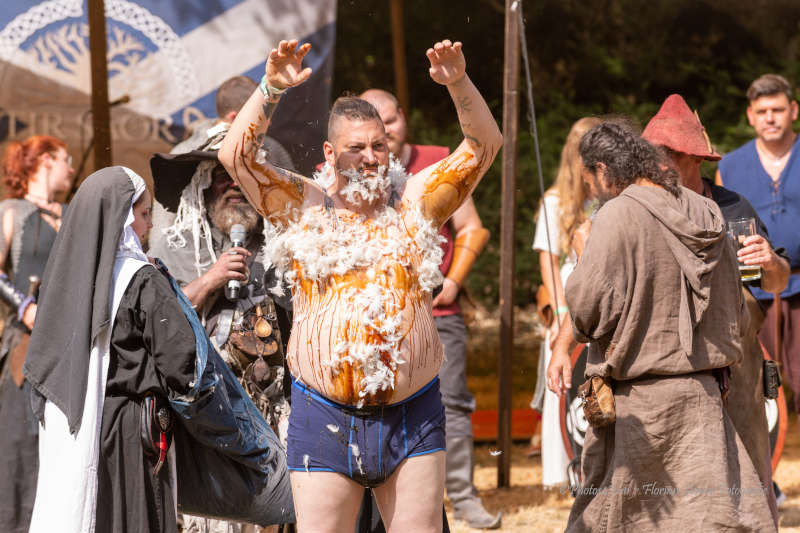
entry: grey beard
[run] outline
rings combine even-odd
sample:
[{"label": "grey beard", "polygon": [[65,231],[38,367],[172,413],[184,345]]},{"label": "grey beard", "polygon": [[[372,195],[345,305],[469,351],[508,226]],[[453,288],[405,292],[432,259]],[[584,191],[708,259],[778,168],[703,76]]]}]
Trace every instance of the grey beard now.
[{"label": "grey beard", "polygon": [[213,205],[209,211],[209,218],[213,226],[227,236],[230,232],[231,227],[235,224],[239,224],[243,225],[247,234],[251,235],[253,231],[257,228],[261,218],[257,211],[249,204],[220,206],[218,202]]}]

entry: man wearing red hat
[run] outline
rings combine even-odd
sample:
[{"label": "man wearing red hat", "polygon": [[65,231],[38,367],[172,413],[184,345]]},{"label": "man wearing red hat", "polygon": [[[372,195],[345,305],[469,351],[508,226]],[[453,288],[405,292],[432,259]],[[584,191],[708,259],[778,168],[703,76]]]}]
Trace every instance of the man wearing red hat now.
[{"label": "man wearing red hat", "polygon": [[[793,89],[784,77],[767,73],[755,80],[747,90],[748,105],[747,112],[748,121],[755,130],[756,138],[725,156],[719,164],[718,179],[728,188],[746,197],[753,205],[768,229],[774,243],[786,249],[792,269],[800,266],[800,233],[796,230],[800,218],[800,162],[795,149],[797,137],[791,125],[798,117],[798,105],[793,96]],[[773,304],[773,292],[781,291],[782,338],[781,349],[776,349],[775,328],[770,325],[761,329],[760,338],[767,350],[783,359],[787,379],[794,392],[795,408],[800,410],[800,353],[797,349],[800,345],[800,275],[792,275],[785,288],[761,286],[763,290],[753,289],[754,295],[767,310],[767,323],[774,324],[777,310]]]},{"label": "man wearing red hat", "polygon": [[722,158],[712,147],[706,131],[696,113],[692,112],[682,97],[675,93],[666,99],[658,112],[645,127],[642,137],[651,143],[665,147],[675,169],[681,177],[681,185],[714,200],[719,205],[726,220],[744,217],[755,217],[758,234],[745,240],[745,247],[738,251],[739,261],[746,265],[761,266],[761,289],[770,292],[780,291],[785,287],[789,272],[789,263],[773,251],[766,226],[762,222],[753,206],[742,196],[722,187],[717,187],[700,175],[700,164],[704,161],[718,161]]},{"label": "man wearing red hat", "polygon": [[[700,167],[703,160],[717,161],[721,158],[714,150],[697,114],[693,113],[680,95],[674,94],[666,99],[659,111],[647,125],[641,137],[665,149],[673,167],[678,173],[682,185],[715,201],[726,220],[746,217],[755,219],[758,234],[747,238],[744,247],[738,251],[739,258],[744,264],[759,265],[762,271],[761,286],[773,291],[780,291],[785,287],[789,273],[788,260],[773,250],[766,228],[749,202],[741,195],[712,183],[701,176]],[[764,394],[761,386],[763,358],[757,334],[764,320],[763,312],[749,290],[744,290],[743,294],[748,305],[749,321],[742,337],[743,362],[730,368],[730,393],[727,400],[728,412],[750,455],[764,487],[772,487],[769,436],[764,407]],[[777,508],[774,497],[770,495],[769,503],[777,526]]]},{"label": "man wearing red hat", "polygon": [[713,199],[720,207],[726,220],[744,217],[752,217],[756,219],[757,234],[746,239],[744,247],[737,252],[741,263],[761,267],[762,276],[760,282],[761,291],[777,292],[786,286],[789,273],[788,260],[775,252],[769,241],[769,232],[756,211],[746,198],[728,189],[714,185],[708,180],[703,179],[700,172],[700,166],[703,160],[719,161],[722,157],[714,151],[707,134],[696,113],[693,113],[680,95],[674,94],[666,99],[658,113],[648,123],[641,136],[652,144],[662,146],[666,149],[675,169],[679,173],[682,185],[698,193]]}]

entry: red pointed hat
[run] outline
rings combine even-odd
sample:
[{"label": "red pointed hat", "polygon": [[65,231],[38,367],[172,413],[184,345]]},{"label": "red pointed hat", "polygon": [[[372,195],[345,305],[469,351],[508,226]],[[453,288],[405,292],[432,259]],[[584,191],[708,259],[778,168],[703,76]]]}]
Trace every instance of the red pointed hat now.
[{"label": "red pointed hat", "polygon": [[657,114],[650,120],[641,136],[652,144],[665,146],[671,150],[701,157],[710,161],[717,161],[721,159],[720,155],[714,151],[709,138],[696,112],[692,112],[683,98],[677,94],[672,94],[665,100]]}]

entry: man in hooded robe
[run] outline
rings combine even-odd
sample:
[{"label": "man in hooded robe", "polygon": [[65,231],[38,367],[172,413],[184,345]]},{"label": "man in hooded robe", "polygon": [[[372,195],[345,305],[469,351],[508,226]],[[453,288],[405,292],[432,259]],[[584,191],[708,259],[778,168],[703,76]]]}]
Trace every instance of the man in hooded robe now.
[{"label": "man in hooded robe", "polygon": [[269,255],[277,270],[292,287],[294,319],[287,358],[294,380],[287,452],[300,531],[352,531],[365,485],[372,486],[387,530],[441,531],[444,481],[444,418],[437,376],[444,353],[431,314],[431,290],[441,282],[438,230],[469,195],[491,163],[503,139],[483,98],[468,78],[460,43],[442,41],[427,51],[432,79],[446,86],[456,106],[465,139],[450,156],[408,178],[401,166],[390,166],[385,130],[376,109],[363,100],[345,96],[333,104],[324,150],[327,164],[314,181],[275,167],[258,147],[282,92],[305,81],[312,73],[301,64],[311,45],[283,41],[270,54],[262,84],[239,113],[220,150],[220,158],[248,199],[266,218],[272,228]]},{"label": "man in hooded robe", "polygon": [[[39,476],[30,531],[108,531],[177,532],[177,490],[182,497],[198,487],[175,485],[180,472],[193,473],[181,459],[198,446],[224,454],[253,472],[251,478],[263,480],[261,489],[266,496],[277,495],[274,516],[290,520],[291,508],[283,454],[277,439],[233,379],[224,377],[225,365],[211,349],[191,305],[164,270],[154,268],[140,246],[151,223],[151,200],[142,178],[124,167],[109,167],[87,177],[78,191],[48,261],[24,373],[35,390],[32,400],[35,414],[40,419]],[[205,406],[212,406],[213,435],[208,436],[209,414],[202,411]],[[179,435],[177,460],[171,442],[173,433]],[[264,514],[265,524],[274,518]]]},{"label": "man in hooded robe", "polygon": [[[747,320],[741,290],[729,290],[737,285],[739,276],[735,253],[727,237],[723,216],[714,202],[680,186],[676,172],[665,169],[655,148],[620,125],[605,123],[590,130],[579,143],[583,177],[602,204],[591,225],[591,234],[565,289],[575,337],[581,342],[590,342],[585,374],[599,397],[606,416],[594,418],[590,409],[582,459],[582,476],[566,531],[731,531],[775,531],[767,494],[750,457],[723,406],[727,367],[741,360],[741,336]],[[559,336],[548,371],[548,387],[562,395],[571,384],[571,361],[562,341],[566,336]]]},{"label": "man in hooded robe", "polygon": [[[650,121],[642,134],[643,138],[655,145],[664,147],[671,162],[683,186],[714,201],[719,207],[726,221],[742,218],[754,218],[757,233],[747,238],[737,255],[741,263],[760,266],[761,278],[751,283],[769,292],[780,292],[786,287],[789,275],[788,257],[783,249],[774,250],[765,226],[749,201],[738,193],[717,185],[701,176],[701,161],[719,161],[722,157],[715,152],[697,114],[693,113],[680,95],[673,94],[666,99],[658,113]],[[764,311],[750,291],[750,282],[741,286],[750,316],[742,339],[743,359],[740,364],[732,366],[730,392],[727,401],[727,411],[747,449],[769,496],[769,501],[776,527],[779,521],[773,488],[769,436],[764,405],[763,372],[763,353],[758,334],[764,322]]]}]

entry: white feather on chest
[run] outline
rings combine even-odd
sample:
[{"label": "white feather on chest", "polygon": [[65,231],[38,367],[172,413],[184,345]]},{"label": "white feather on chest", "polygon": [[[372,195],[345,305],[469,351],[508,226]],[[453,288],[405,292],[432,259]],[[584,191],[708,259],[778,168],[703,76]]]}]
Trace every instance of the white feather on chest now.
[{"label": "white feather on chest", "polygon": [[331,359],[324,363],[334,375],[343,370],[359,369],[363,376],[359,384],[360,398],[393,388],[397,366],[405,362],[401,356],[401,344],[409,328],[403,313],[409,301],[420,301],[443,281],[439,267],[443,254],[441,246],[443,239],[436,228],[417,211],[404,214],[389,206],[372,219],[353,214],[338,216],[319,207],[307,209],[297,221],[280,230],[272,227],[265,248],[265,261],[275,266],[278,276],[292,288],[296,307],[294,320],[296,325],[325,313],[335,312],[348,315],[346,319],[359,325],[358,331],[332,328],[330,341],[332,348]]}]

